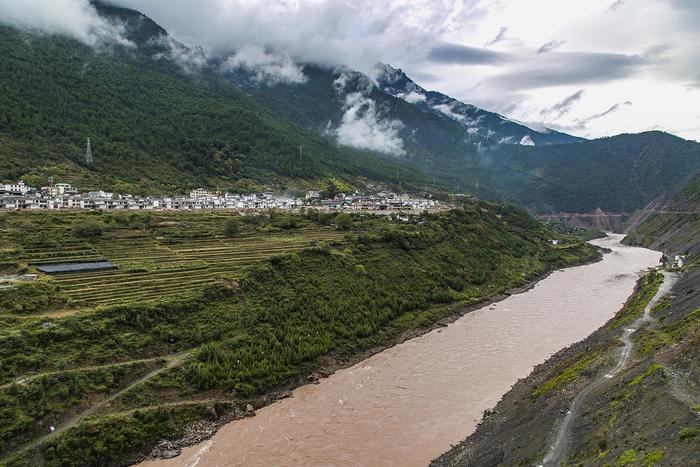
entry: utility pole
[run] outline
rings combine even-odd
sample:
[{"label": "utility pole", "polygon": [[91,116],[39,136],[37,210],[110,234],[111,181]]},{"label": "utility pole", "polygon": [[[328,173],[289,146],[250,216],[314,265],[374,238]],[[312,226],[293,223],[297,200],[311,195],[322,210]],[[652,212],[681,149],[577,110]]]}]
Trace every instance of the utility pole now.
[{"label": "utility pole", "polygon": [[87,141],[87,146],[85,156],[85,160],[87,165],[91,165],[93,162],[93,157],[92,153],[91,148],[90,138],[88,136]]}]

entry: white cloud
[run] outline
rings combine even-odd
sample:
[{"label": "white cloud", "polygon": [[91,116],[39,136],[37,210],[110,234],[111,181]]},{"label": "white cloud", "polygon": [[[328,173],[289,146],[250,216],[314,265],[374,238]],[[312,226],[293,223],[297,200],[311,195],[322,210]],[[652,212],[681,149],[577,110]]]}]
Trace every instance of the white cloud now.
[{"label": "white cloud", "polygon": [[453,106],[449,104],[441,104],[439,105],[433,106],[433,109],[438,111],[451,118],[460,122],[464,122],[466,118],[462,115],[458,114],[453,111]]},{"label": "white cloud", "polygon": [[534,146],[535,144],[530,136],[531,135],[526,135],[520,140],[519,144],[521,145],[528,146]]},{"label": "white cloud", "polygon": [[[404,125],[398,120],[383,117],[377,108],[377,103],[365,94],[368,89],[360,89],[360,91],[350,92],[344,95],[344,113],[340,123],[336,129],[327,128],[327,133],[335,137],[339,144],[397,156],[405,155],[404,143],[399,134]],[[334,82],[337,91],[342,95],[350,77],[344,73]]]},{"label": "white cloud", "polygon": [[400,64],[408,57],[423,57],[441,34],[484,14],[478,6],[480,0],[442,0],[438,2],[427,2],[416,0],[161,0],[110,0],[114,3],[137,9],[152,17],[184,43],[202,45],[212,55],[225,56],[245,46],[256,46],[286,53],[303,61],[332,66],[344,65],[370,74],[378,61]]},{"label": "white cloud", "polygon": [[396,96],[410,103],[415,104],[419,102],[423,102],[426,101],[426,97],[423,93],[415,91],[411,91],[411,92],[399,94]]},{"label": "white cloud", "polygon": [[8,24],[22,29],[52,34],[65,34],[73,37],[89,45],[94,46],[109,42],[115,42],[123,44],[130,44],[122,36],[123,29],[118,25],[110,23],[99,16],[88,0],[0,0],[0,23]]},{"label": "white cloud", "polygon": [[[569,126],[622,100],[634,101],[635,112],[617,112],[590,122],[576,134],[598,136],[627,131],[640,131],[658,124],[681,133],[686,137],[700,138],[697,110],[700,105],[700,67],[700,41],[696,30],[700,15],[700,2],[689,0],[622,1],[594,0],[583,2],[563,2],[559,0],[444,0],[427,2],[423,0],[114,0],[110,2],[143,11],[188,46],[202,45],[210,56],[224,57],[250,46],[307,62],[335,66],[341,64],[371,74],[377,60],[400,68],[427,87],[522,121],[545,120],[539,112],[585,86],[586,96],[556,122]],[[119,29],[96,16],[88,0],[0,0],[0,21],[25,28],[72,35],[89,45],[120,38]],[[299,74],[279,61],[260,65],[278,73],[272,75],[299,78]],[[434,48],[445,58],[461,58],[463,63],[427,60]],[[196,66],[197,57],[173,55],[188,66]],[[477,47],[492,41],[498,31],[497,51]]]},{"label": "white cloud", "polygon": [[300,66],[288,55],[274,53],[257,46],[244,46],[235,53],[227,58],[225,62],[221,65],[224,70],[232,70],[240,68],[252,73],[256,82],[271,85],[279,83],[303,83],[306,79]]},{"label": "white cloud", "polygon": [[171,36],[166,36],[158,38],[158,43],[169,50],[169,54],[163,54],[155,58],[160,58],[164,55],[181,66],[185,72],[192,73],[200,69],[208,63],[208,58],[204,50],[200,47],[189,48],[176,40]]}]

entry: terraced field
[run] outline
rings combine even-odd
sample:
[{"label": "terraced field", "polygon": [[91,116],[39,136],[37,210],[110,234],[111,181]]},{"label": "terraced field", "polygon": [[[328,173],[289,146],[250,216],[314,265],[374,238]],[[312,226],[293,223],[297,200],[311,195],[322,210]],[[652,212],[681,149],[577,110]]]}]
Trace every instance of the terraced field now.
[{"label": "terraced field", "polygon": [[[252,226],[235,238],[224,237],[221,226],[230,215],[162,213],[152,217],[125,215],[115,217],[122,225],[111,219],[100,217],[107,227],[99,237],[82,240],[73,235],[70,229],[80,222],[91,222],[84,214],[65,213],[63,219],[48,217],[52,222],[32,213],[26,213],[21,217],[9,217],[9,222],[20,221],[32,224],[23,226],[22,232],[33,231],[34,238],[16,237],[14,253],[3,255],[5,260],[23,263],[30,267],[43,264],[108,260],[118,265],[118,270],[98,271],[55,275],[50,278],[70,300],[71,306],[76,308],[127,303],[132,301],[170,299],[180,294],[200,289],[215,282],[223,276],[267,257],[300,250],[325,241],[342,239],[344,233],[333,228],[310,223],[289,230],[275,229],[268,234],[254,230],[265,224],[263,220],[245,220]],[[135,225],[123,225],[126,218],[130,223],[151,222],[147,227],[135,228]],[[109,222],[119,224],[112,227]]]},{"label": "terraced field", "polygon": [[29,264],[106,259],[119,265],[118,270],[57,275],[53,279],[72,300],[89,305],[112,305],[136,300],[159,299],[168,299],[181,292],[188,292],[214,282],[224,274],[273,255],[300,250],[321,241],[338,239],[341,235],[333,230],[301,232],[294,235],[251,236],[237,239],[215,238],[195,240],[185,240],[175,243],[149,238],[122,238],[106,239],[91,245],[72,244],[60,249],[38,249],[28,252],[26,260]]}]

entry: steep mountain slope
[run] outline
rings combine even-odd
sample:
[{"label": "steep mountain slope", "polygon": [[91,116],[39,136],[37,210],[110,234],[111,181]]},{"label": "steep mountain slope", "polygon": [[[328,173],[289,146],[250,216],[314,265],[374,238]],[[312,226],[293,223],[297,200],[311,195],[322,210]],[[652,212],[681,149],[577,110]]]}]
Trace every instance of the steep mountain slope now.
[{"label": "steep mountain slope", "polygon": [[477,142],[470,140],[465,127],[444,115],[424,111],[414,105],[385,93],[366,75],[347,69],[333,69],[312,65],[304,65],[303,70],[305,79],[303,83],[292,82],[262,83],[250,79],[250,71],[243,69],[226,70],[225,75],[232,83],[245,89],[252,97],[275,113],[346,146],[359,146],[404,160],[433,175],[450,181],[452,185],[474,188],[477,179],[475,175]]},{"label": "steep mountain slope", "polygon": [[[0,179],[9,180],[21,177],[32,184],[45,184],[47,176],[75,183],[82,188],[103,187],[115,190],[139,192],[171,192],[201,185],[230,190],[280,189],[318,185],[333,177],[352,186],[367,180],[397,182],[409,189],[428,185],[514,202],[538,212],[603,210],[633,212],[700,169],[700,145],[657,132],[577,142],[577,138],[554,132],[537,132],[500,116],[419,87],[402,72],[384,65],[375,79],[349,69],[270,62],[266,50],[246,63],[237,55],[208,59],[202,50],[181,45],[154,22],[136,11],[93,2],[100,14],[123,27],[128,44],[107,43],[93,48],[65,36],[30,33],[0,25],[0,169]],[[265,80],[256,64],[291,67],[292,80]],[[95,163],[88,167],[83,161],[85,138],[92,138]]]},{"label": "steep mountain slope", "polygon": [[442,94],[423,90],[402,72],[387,65],[379,65],[376,81],[362,73],[341,67],[334,68],[308,64],[298,66],[304,78],[286,81],[260,79],[260,68],[241,65],[231,67],[229,61],[219,60],[216,64],[230,81],[246,90],[252,97],[279,115],[283,115],[294,122],[335,139],[341,144],[361,147],[378,152],[392,154],[410,162],[426,172],[449,181],[452,185],[488,196],[495,196],[488,188],[490,181],[482,179],[478,154],[481,148],[493,146],[534,145],[581,141],[582,139],[555,132],[540,133],[498,115],[458,101]]},{"label": "steep mountain slope", "polygon": [[426,91],[408,78],[402,71],[383,64],[375,81],[363,74],[342,68],[333,69],[305,64],[299,69],[305,79],[291,82],[266,82],[260,80],[255,68],[226,67],[225,75],[233,83],[245,89],[253,98],[273,111],[303,126],[336,139],[342,144],[361,145],[371,138],[365,134],[365,139],[344,141],[344,129],[354,130],[353,124],[360,123],[382,127],[396,145],[368,144],[368,149],[392,153],[459,189],[520,204],[538,212],[592,212],[596,210],[630,213],[640,208],[663,192],[680,184],[700,169],[700,145],[657,131],[587,141],[554,131],[537,132],[501,116],[458,101],[444,94]]},{"label": "steep mountain slope", "polygon": [[401,69],[396,69],[388,65],[379,65],[380,72],[377,79],[379,88],[385,92],[414,104],[420,108],[426,111],[445,115],[455,120],[468,129],[467,133],[471,139],[477,142],[488,142],[500,144],[518,144],[528,146],[538,146],[552,144],[561,144],[585,141],[585,139],[548,129],[540,132],[518,123],[496,113],[490,112],[436,91],[427,91],[412,80]]},{"label": "steep mountain slope", "polygon": [[672,256],[679,255],[688,255],[692,257],[700,255],[700,173],[685,185],[671,193],[660,198],[635,214],[634,225],[625,240],[626,243],[643,246],[663,251]]},{"label": "steep mountain slope", "polygon": [[[106,183],[113,188],[124,187],[143,191],[169,189],[204,184],[229,189],[248,189],[265,184],[284,186],[293,181],[313,181],[327,177],[338,177],[351,181],[364,177],[377,180],[395,179],[397,172],[403,174],[403,181],[419,180],[420,176],[400,161],[337,145],[325,138],[278,117],[221,78],[220,74],[205,67],[191,70],[202,58],[198,53],[175,42],[154,22],[137,12],[95,3],[101,15],[125,25],[126,37],[133,45],[105,44],[99,47],[90,47],[65,36],[28,33],[5,26],[0,26],[0,147],[0,179],[13,179],[30,173],[40,182],[50,172],[78,174],[78,182],[84,186]],[[82,164],[86,137],[92,137],[95,164],[89,168]]]}]

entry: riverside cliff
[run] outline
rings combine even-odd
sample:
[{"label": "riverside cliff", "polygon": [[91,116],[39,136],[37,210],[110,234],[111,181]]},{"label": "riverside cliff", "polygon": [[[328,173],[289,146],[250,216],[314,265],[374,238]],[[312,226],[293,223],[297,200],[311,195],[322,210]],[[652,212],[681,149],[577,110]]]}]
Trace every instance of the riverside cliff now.
[{"label": "riverside cliff", "polygon": [[630,335],[633,347],[630,363],[620,373],[608,378],[621,352],[620,339],[629,323],[638,317],[658,287],[660,274],[653,272],[640,279],[636,292],[616,317],[587,339],[563,350],[535,369],[531,375],[517,383],[492,411],[488,411],[474,434],[433,462],[434,466],[538,465],[543,463],[574,397],[600,377],[607,380],[585,395],[580,415],[573,420],[563,463],[586,465],[688,465],[697,460],[700,438],[700,268],[698,260],[700,248],[700,177],[696,177],[683,189],[659,202],[641,220],[626,239],[626,243],[661,249],[672,262],[676,255],[684,256],[684,266],[674,272],[681,276],[669,294],[651,309],[652,321]]}]

